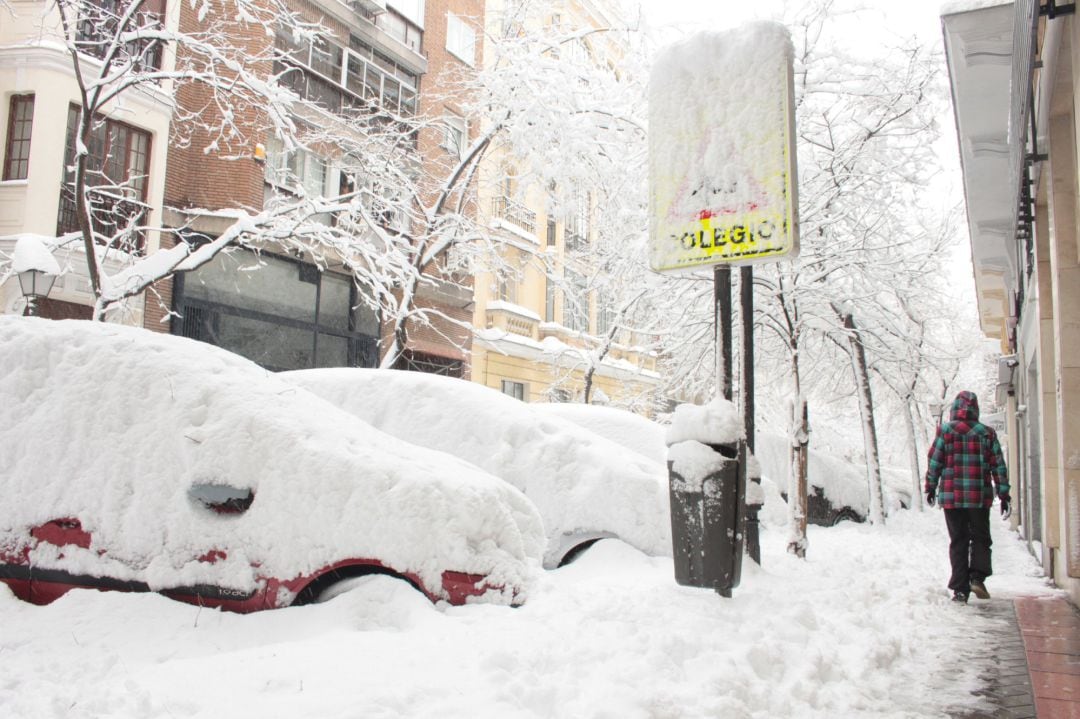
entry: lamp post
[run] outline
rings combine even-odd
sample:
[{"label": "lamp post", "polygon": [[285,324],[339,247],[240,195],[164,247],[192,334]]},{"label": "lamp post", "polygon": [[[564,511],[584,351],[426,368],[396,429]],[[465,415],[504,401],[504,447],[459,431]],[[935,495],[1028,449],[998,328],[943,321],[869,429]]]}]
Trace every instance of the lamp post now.
[{"label": "lamp post", "polygon": [[52,254],[41,240],[33,235],[21,235],[16,243],[13,259],[13,268],[18,276],[21,292],[27,301],[26,316],[37,316],[36,300],[49,294],[60,271],[59,266]]}]

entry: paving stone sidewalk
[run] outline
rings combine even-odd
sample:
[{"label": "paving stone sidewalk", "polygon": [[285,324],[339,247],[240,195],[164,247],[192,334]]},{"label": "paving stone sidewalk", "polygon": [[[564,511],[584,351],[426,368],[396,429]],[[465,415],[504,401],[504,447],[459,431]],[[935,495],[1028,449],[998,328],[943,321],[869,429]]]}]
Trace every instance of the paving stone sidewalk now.
[{"label": "paving stone sidewalk", "polygon": [[1032,690],[1026,652],[1013,601],[1006,599],[977,600],[973,598],[967,609],[986,617],[994,619],[1003,624],[1003,629],[986,648],[992,660],[986,672],[981,677],[985,687],[976,693],[988,707],[982,710],[974,710],[949,715],[954,719],[1033,719],[1037,716]]},{"label": "paving stone sidewalk", "polygon": [[992,661],[982,676],[984,687],[975,694],[983,699],[984,708],[951,714],[952,719],[1080,719],[1080,612],[1066,600],[1057,596],[994,599],[986,602],[973,602],[968,608],[1001,624],[1002,630],[986,648]]}]

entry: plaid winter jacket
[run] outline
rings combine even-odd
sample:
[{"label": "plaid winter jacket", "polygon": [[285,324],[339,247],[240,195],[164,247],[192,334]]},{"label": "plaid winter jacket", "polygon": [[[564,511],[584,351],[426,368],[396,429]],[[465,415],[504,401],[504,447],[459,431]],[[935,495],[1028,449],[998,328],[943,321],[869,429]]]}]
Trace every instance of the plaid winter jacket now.
[{"label": "plaid winter jacket", "polygon": [[937,496],[941,507],[945,509],[960,508],[989,507],[993,504],[994,492],[991,480],[996,484],[998,497],[1009,499],[1009,486],[1006,466],[995,430],[979,422],[979,409],[976,394],[962,390],[952,404],[951,421],[940,424],[929,452],[925,491],[938,489],[939,478],[941,483]]}]

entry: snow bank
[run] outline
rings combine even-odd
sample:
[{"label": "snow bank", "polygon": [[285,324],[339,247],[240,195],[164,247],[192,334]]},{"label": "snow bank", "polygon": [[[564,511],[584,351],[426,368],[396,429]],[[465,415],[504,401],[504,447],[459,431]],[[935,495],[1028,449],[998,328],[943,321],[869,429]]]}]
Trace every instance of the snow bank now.
[{"label": "snow bank", "polygon": [[[733,598],[675,584],[671,559],[645,556],[619,542],[603,541],[570,566],[540,575],[530,601],[518,609],[490,605],[434,606],[396,583],[377,579],[325,604],[247,615],[210,612],[155,596],[74,592],[45,608],[17,602],[0,585],[0,711],[6,719],[120,719],[313,717],[383,719],[529,719],[572,717],[643,719],[907,719],[991,714],[975,693],[986,689],[979,676],[997,676],[988,642],[1009,628],[983,610],[987,603],[957,606],[948,600],[948,538],[940,512],[905,512],[882,528],[847,523],[828,529],[809,527],[809,555],[802,561],[786,553],[787,532],[762,528],[762,567],[747,561]],[[1023,594],[1051,594],[1023,545],[994,517],[994,574],[986,584],[998,603]]]},{"label": "snow bank", "polygon": [[670,555],[671,547],[666,470],[662,466],[572,423],[556,419],[491,388],[463,380],[414,372],[349,368],[307,370],[284,373],[279,376],[309,390],[392,435],[418,445],[451,453],[501,478],[523,491],[541,512],[549,541],[544,563],[550,566],[565,548],[566,538],[576,535],[612,534],[651,555]]},{"label": "snow bank", "polygon": [[[533,505],[517,490],[454,457],[407,445],[231,353],[194,341],[133,328],[82,321],[54,321],[0,316],[0,494],[0,549],[17,549],[28,528],[56,518],[77,517],[95,540],[88,550],[65,549],[63,557],[44,544],[31,556],[36,565],[86,573],[100,566],[99,549],[107,552],[114,575],[147,581],[153,589],[207,582],[240,589],[254,589],[256,573],[288,579],[345,558],[376,558],[395,571],[416,573],[429,589],[440,592],[443,569],[487,575],[510,588],[527,589],[543,548],[542,523]],[[253,490],[255,501],[243,515],[217,515],[191,499],[187,491],[198,482]],[[215,549],[227,549],[228,560],[212,564],[193,560]]]}]

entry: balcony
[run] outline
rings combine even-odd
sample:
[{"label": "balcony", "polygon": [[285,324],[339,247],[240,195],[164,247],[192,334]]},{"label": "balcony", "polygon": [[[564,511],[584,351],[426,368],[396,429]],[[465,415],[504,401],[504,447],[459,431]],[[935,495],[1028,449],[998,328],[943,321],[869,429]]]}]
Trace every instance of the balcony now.
[{"label": "balcony", "polygon": [[517,228],[534,236],[536,231],[536,213],[530,210],[522,204],[517,202],[506,196],[501,196],[493,199],[492,216],[512,224]]},{"label": "balcony", "polygon": [[540,318],[525,308],[501,301],[489,302],[486,311],[486,327],[499,329],[508,333],[539,341]]}]

